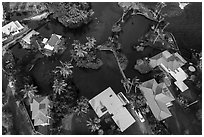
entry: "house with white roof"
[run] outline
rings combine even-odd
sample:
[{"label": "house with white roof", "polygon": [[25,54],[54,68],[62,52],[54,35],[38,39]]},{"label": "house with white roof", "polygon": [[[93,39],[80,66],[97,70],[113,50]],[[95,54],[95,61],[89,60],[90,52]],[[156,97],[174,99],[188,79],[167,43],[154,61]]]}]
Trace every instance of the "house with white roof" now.
[{"label": "house with white roof", "polygon": [[184,65],[187,61],[176,52],[176,53],[171,54],[169,51],[166,50],[148,59],[151,61],[149,63],[152,68],[156,68],[155,67],[160,65],[163,64],[164,66],[172,71],[173,71],[178,68]]},{"label": "house with white roof", "polygon": [[20,41],[18,40],[22,40],[20,39],[32,29],[28,28],[28,26],[24,24],[21,24],[17,21],[13,21],[7,24],[2,27],[2,42],[4,49],[9,48],[14,44],[18,42]]},{"label": "house with white roof", "polygon": [[34,35],[38,35],[40,33],[35,31],[35,30],[33,30],[30,32],[22,38],[22,40],[29,44],[32,44],[30,42],[30,38]]},{"label": "house with white roof", "polygon": [[32,103],[31,101],[30,108],[32,112],[32,120],[34,120],[34,126],[43,126],[50,125],[49,109],[49,106],[50,102],[47,96],[45,97],[43,97],[33,96]]},{"label": "house with white roof", "polygon": [[89,101],[90,104],[98,116],[100,118],[106,114],[107,113],[111,114],[112,116],[112,118],[119,128],[120,128],[121,132],[125,131],[128,127],[130,127],[135,121],[135,120],[126,108],[123,106],[124,104],[113,91],[110,87],[108,88],[93,98]]},{"label": "house with white roof", "polygon": [[160,66],[163,70],[164,71],[170,74],[176,81],[173,83],[183,92],[188,89],[188,86],[183,82],[188,76],[183,70],[181,67],[187,62],[184,58],[177,53],[177,52],[172,54],[166,50],[150,58],[150,63],[149,63],[152,68],[155,68],[156,66]]},{"label": "house with white roof", "polygon": [[180,68],[180,67],[174,70],[175,71],[171,71],[171,70],[166,68],[162,63],[161,66],[163,69],[164,70],[172,76],[176,81],[174,83],[180,90],[181,91],[183,92],[187,90],[188,88],[189,90],[188,86],[184,83],[184,80],[188,78],[188,75],[184,72],[182,68]]},{"label": "house with white roof", "polygon": [[152,112],[156,119],[160,121],[172,116],[172,115],[168,108],[170,103],[175,100],[173,96],[165,84],[166,83],[160,83],[158,84],[155,79],[151,79],[141,84],[140,87],[139,87],[142,92],[144,96],[147,101],[147,103],[149,106]]},{"label": "house with white roof", "polygon": [[31,39],[31,38],[33,35],[37,35],[40,33],[35,31],[35,30],[33,30],[30,32],[21,39],[20,44],[21,44],[23,48],[28,49],[30,49]]},{"label": "house with white roof", "polygon": [[9,23],[2,27],[2,33],[6,33],[4,34],[8,35],[12,33],[14,35],[18,33],[20,33],[18,32],[24,28],[18,21],[13,21]]},{"label": "house with white roof", "polygon": [[[18,21],[13,21],[9,23],[2,27],[2,31],[3,35],[8,36],[12,35],[16,35],[16,34],[20,33],[20,31],[24,29],[24,25],[23,27]],[[3,37],[2,41],[5,41],[7,38],[8,37]]]},{"label": "house with white roof", "polygon": [[190,89],[188,87],[183,81],[188,78],[188,75],[182,70],[184,69],[179,68],[174,71],[170,71],[169,73],[170,73],[172,77],[175,77],[173,78],[177,81],[174,82],[177,87],[183,92],[187,90],[188,89]]}]

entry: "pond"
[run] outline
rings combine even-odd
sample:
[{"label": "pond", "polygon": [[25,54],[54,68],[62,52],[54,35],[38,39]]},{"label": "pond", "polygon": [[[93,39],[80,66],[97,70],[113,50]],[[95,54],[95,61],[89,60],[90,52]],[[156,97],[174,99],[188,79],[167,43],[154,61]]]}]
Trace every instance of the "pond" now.
[{"label": "pond", "polygon": [[[95,12],[94,20],[84,28],[79,29],[75,32],[64,27],[59,23],[55,20],[48,23],[42,27],[38,30],[42,36],[49,38],[53,32],[54,33],[62,35],[68,39],[67,45],[68,49],[58,58],[58,60],[67,61],[69,60],[69,50],[74,39],[78,39],[82,42],[85,42],[85,36],[92,36],[96,38],[97,44],[101,44],[106,41],[109,36],[111,36],[111,29],[114,23],[119,19],[122,14],[122,10],[118,7],[116,3],[93,3],[93,8]],[[74,68],[74,80],[77,86],[81,90],[80,94],[85,96],[89,98],[93,97],[108,87],[111,86],[116,93],[124,90],[120,81],[121,81],[122,77],[120,73],[115,59],[111,52],[103,52],[99,55],[105,64],[98,70],[91,70],[79,68]],[[137,39],[147,32],[152,22],[145,18],[141,16],[134,16],[128,20],[124,27],[124,29],[119,40],[122,45],[122,50],[127,56],[129,61],[129,65],[125,71],[128,77],[132,78],[136,75],[139,75],[139,73],[133,69],[134,64],[137,59],[146,56],[151,53],[152,53],[152,49],[147,48],[142,54],[136,52],[132,50],[132,45],[137,43]],[[39,85],[39,87],[43,86],[42,89],[47,91],[51,90],[47,84],[39,84],[41,83],[45,83],[49,82],[46,80],[50,70],[56,66],[56,62],[52,62],[47,61],[45,62],[41,60],[36,64],[32,70],[33,75]],[[140,77],[143,78],[143,76]]]},{"label": "pond", "polygon": [[[63,61],[67,61],[70,59],[70,55],[69,50],[74,39],[79,39],[82,43],[85,42],[86,36],[92,36],[96,38],[98,44],[104,43],[111,34],[111,29],[114,23],[121,17],[122,13],[122,9],[118,7],[117,3],[92,3],[92,7],[95,12],[93,21],[88,24],[88,25],[81,28],[76,31],[71,29],[65,28],[61,24],[54,20],[42,25],[42,27],[37,30],[42,36],[48,38],[54,33],[61,35],[68,38],[67,43],[67,49],[61,56],[50,58],[45,58],[38,60],[34,67],[30,73],[42,93],[48,93],[52,91],[51,85],[49,79],[51,79],[51,75],[50,73],[55,66],[59,64],[59,60]],[[111,87],[116,93],[125,91],[121,83],[122,75],[121,75],[115,59],[112,53],[102,51],[99,56],[105,64],[98,70],[83,69],[75,67],[73,77],[77,87],[80,89],[80,94],[90,99],[98,94],[106,88]],[[148,47],[142,52],[138,52],[132,49],[132,45],[138,44],[137,40],[143,35],[147,32],[153,22],[140,15],[136,15],[128,19],[123,28],[123,31],[119,37],[119,41],[122,45],[122,51],[127,57],[129,61],[125,73],[128,78],[132,78],[136,76],[142,80],[140,81],[145,81],[151,78],[152,73],[140,75],[138,71],[134,70],[134,67],[136,60],[147,56],[150,57],[155,55],[161,51]],[[189,5],[179,17],[167,18],[170,24],[167,28],[167,30],[173,33],[181,50],[182,56],[185,58],[190,58],[189,53],[190,47],[201,51],[202,47],[201,35],[202,37],[201,25],[202,21],[200,13],[197,13],[197,8],[201,8],[200,4],[194,3]],[[21,58],[25,54],[24,51],[18,52],[19,48],[14,46],[13,50],[17,58]],[[33,29],[37,27],[36,22],[32,22],[27,25]],[[12,19],[18,19],[17,17]]]},{"label": "pond", "polygon": [[[93,21],[87,25],[77,30],[77,31],[63,27],[63,25],[59,23],[55,20],[53,20],[44,25],[40,28],[38,30],[42,36],[48,38],[54,33],[61,35],[68,38],[67,47],[69,48],[57,60],[67,61],[69,58],[69,50],[74,39],[79,39],[83,44],[86,36],[92,36],[96,38],[97,44],[101,44],[106,41],[111,34],[111,29],[114,23],[119,19],[122,14],[122,9],[118,7],[117,3],[92,3],[92,6],[95,12]],[[87,95],[88,99],[94,96],[109,86],[111,86],[116,92],[125,91],[120,83],[121,76],[115,60],[112,54],[107,52],[102,52],[101,57],[104,63],[100,70],[87,70],[79,68],[74,68],[74,79],[77,85],[81,89],[81,95]],[[133,51],[132,46],[136,44],[138,39],[147,32],[150,26],[153,22],[139,15],[137,15],[128,19],[123,28],[119,41],[122,45],[122,51],[128,58],[129,62],[125,72],[128,77],[132,78],[137,75],[142,81],[147,80],[150,75],[141,75],[133,69],[135,63],[137,59],[147,56],[151,57],[161,51],[150,48],[147,48],[142,52]],[[192,43],[196,44],[196,49],[200,50],[202,45],[199,39],[201,36],[201,30],[198,31],[201,22],[200,18],[192,18],[194,14],[190,11],[194,11],[195,8],[200,8],[200,4],[194,3],[185,10],[181,16],[167,19],[171,24],[167,28],[167,30],[171,31],[175,36],[182,53],[188,55],[188,51],[191,47]],[[46,62],[39,60],[32,70],[33,75],[40,87],[44,85],[44,88],[40,88],[43,90],[50,90],[48,84],[40,84],[41,82],[46,83],[48,72],[52,68],[59,63],[53,62]],[[36,28],[40,24],[34,21],[27,25],[32,28]],[[22,51],[15,51],[16,56],[21,58],[23,56]],[[19,18],[14,16],[12,19],[17,19]],[[187,31],[186,35],[181,35],[186,31]],[[186,38],[192,36],[193,39]],[[190,35],[196,33],[197,35]],[[13,48],[14,51],[18,49]],[[194,39],[195,36],[198,39]],[[189,45],[185,43],[191,43]],[[199,16],[198,14],[195,15]]]}]

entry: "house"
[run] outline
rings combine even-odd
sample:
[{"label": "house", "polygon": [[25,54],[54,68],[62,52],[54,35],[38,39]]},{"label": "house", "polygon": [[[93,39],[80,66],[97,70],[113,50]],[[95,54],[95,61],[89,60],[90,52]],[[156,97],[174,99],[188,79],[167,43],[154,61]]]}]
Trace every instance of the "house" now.
[{"label": "house", "polygon": [[38,35],[39,33],[34,30],[32,30],[32,31],[28,33],[28,34],[24,36],[20,42],[20,44],[21,44],[23,48],[28,49],[30,48],[30,44],[31,44],[30,38],[34,35]]},{"label": "house", "polygon": [[47,43],[51,46],[54,47],[58,45],[61,41],[61,38],[62,36],[56,34],[52,34],[51,37]]},{"label": "house", "polygon": [[35,31],[35,30],[33,30],[30,32],[22,38],[22,40],[29,44],[32,44],[30,42],[30,38],[34,35],[38,35],[40,33]]},{"label": "house", "polygon": [[182,92],[187,91],[185,90],[190,89],[188,87],[183,81],[187,79],[188,77],[188,75],[184,72],[182,68],[179,67],[179,68],[174,71],[172,71],[168,72],[172,75],[170,76],[173,76],[176,81],[174,83]]},{"label": "house", "polygon": [[39,125],[43,126],[50,125],[49,109],[49,106],[50,102],[47,96],[46,97],[38,96],[34,96],[31,105],[30,103],[30,108],[32,112],[32,120],[34,120],[34,126],[41,126]]},{"label": "house", "polygon": [[188,89],[188,86],[183,82],[188,76],[183,70],[181,67],[187,62],[184,58],[177,53],[178,52],[171,54],[166,50],[156,55],[151,58],[150,59],[150,63],[149,63],[152,68],[157,67],[155,66],[160,66],[163,70],[164,71],[170,74],[176,81],[173,83],[183,92]]},{"label": "house", "polygon": [[139,87],[142,92],[144,96],[147,101],[147,103],[149,106],[152,112],[156,119],[160,121],[172,116],[171,113],[168,108],[169,104],[171,104],[171,102],[175,100],[173,96],[165,84],[166,83],[160,83],[158,84],[155,79],[151,79],[141,84],[140,87]]},{"label": "house", "polygon": [[24,30],[24,27],[17,21],[13,21],[9,23],[2,27],[2,33],[7,34],[5,35],[10,35],[10,34],[14,35],[19,33],[23,28]]},{"label": "house", "polygon": [[173,71],[178,68],[184,65],[187,61],[181,56],[177,53],[178,52],[172,54],[166,50],[154,56],[149,59],[150,61],[149,63],[152,68],[156,68],[155,67],[160,65],[163,64],[166,68],[171,70],[172,71]]},{"label": "house", "polygon": [[5,43],[12,41],[13,39],[13,37],[10,37],[18,34],[24,30],[24,26],[23,26],[17,21],[13,21],[9,23],[2,27],[2,42],[7,42]]},{"label": "house", "polygon": [[44,50],[45,48],[45,53],[47,56],[51,56],[55,49],[56,50],[57,50],[59,46],[59,45],[62,40],[62,38],[61,40],[62,36],[56,34],[52,34],[49,40],[45,38],[43,40],[44,45],[45,43]]},{"label": "house", "polygon": [[98,116],[100,118],[106,114],[107,113],[111,114],[114,121],[123,133],[124,129],[125,130],[135,122],[135,120],[129,112],[123,105],[123,104],[116,94],[113,91],[110,87],[108,88],[93,98],[89,101],[90,104]]},{"label": "house", "polygon": [[166,68],[163,64],[161,64],[161,68],[172,76],[175,80],[174,84],[181,90],[181,92],[187,91],[185,90],[189,89],[188,87],[184,82],[184,80],[188,78],[188,75],[184,72],[182,68],[180,68],[180,67],[174,70],[175,71],[171,71],[171,70]]},{"label": "house", "polygon": [[31,29],[27,26],[23,24],[21,24],[17,21],[13,21],[7,24],[2,27],[2,42],[4,49],[9,48],[13,45],[17,43],[24,35],[28,33]]}]

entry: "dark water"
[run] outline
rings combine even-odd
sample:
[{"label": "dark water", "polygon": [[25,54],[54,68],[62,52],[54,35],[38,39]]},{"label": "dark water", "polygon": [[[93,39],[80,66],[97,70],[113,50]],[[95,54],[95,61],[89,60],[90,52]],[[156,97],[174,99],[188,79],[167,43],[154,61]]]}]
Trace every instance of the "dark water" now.
[{"label": "dark water", "polygon": [[184,11],[180,16],[167,19],[170,23],[170,24],[167,28],[167,30],[173,33],[174,35],[181,52],[181,54],[185,57],[191,57],[189,50],[190,48],[200,51],[202,50],[202,3],[194,2],[192,3],[186,7]]},{"label": "dark water", "polygon": [[[70,59],[69,55],[69,50],[74,39],[80,40],[81,42],[85,42],[85,36],[92,36],[96,38],[97,44],[101,44],[106,41],[111,34],[111,29],[114,23],[119,19],[122,14],[122,9],[118,8],[117,3],[92,3],[93,8],[95,12],[94,18],[92,22],[76,31],[70,29],[64,28],[61,24],[54,20],[48,23],[37,30],[43,36],[48,38],[54,33],[61,35],[68,38],[67,45],[67,50],[60,56],[56,60],[52,61],[54,59],[45,58],[38,61],[37,62],[31,72],[31,74],[35,81],[41,92],[48,93],[52,90],[50,82],[51,77],[50,72],[56,65],[59,65],[59,60],[66,61]],[[80,95],[85,96],[90,99],[105,89],[110,87],[117,93],[121,91],[124,92],[124,89],[120,81],[122,77],[117,66],[115,59],[111,53],[107,52],[101,52],[99,57],[103,60],[104,64],[99,70],[95,70],[85,69],[74,67],[74,80],[77,86],[80,90]],[[201,35],[202,37],[201,28],[202,24],[201,17],[201,4],[194,3],[187,7],[182,15],[178,17],[170,18],[168,20],[171,24],[166,28],[174,34],[182,54],[184,57],[189,58],[189,49],[194,48],[198,50],[202,49]],[[137,59],[142,58],[148,56],[150,57],[160,52],[161,51],[150,48],[146,48],[143,52],[137,52],[132,50],[132,46],[137,43],[138,38],[147,32],[152,22],[143,17],[138,15],[130,18],[128,20],[124,26],[119,40],[122,45],[122,51],[127,57],[129,61],[128,65],[124,73],[130,78],[137,76],[142,80],[140,81],[145,81],[151,78],[151,74],[142,75],[133,69],[135,63]],[[20,58],[29,53],[15,46],[13,50],[16,57]],[[32,22],[28,26],[34,29],[39,25],[35,22]],[[175,134],[180,132],[175,130]],[[130,129],[133,134],[134,130]]]}]

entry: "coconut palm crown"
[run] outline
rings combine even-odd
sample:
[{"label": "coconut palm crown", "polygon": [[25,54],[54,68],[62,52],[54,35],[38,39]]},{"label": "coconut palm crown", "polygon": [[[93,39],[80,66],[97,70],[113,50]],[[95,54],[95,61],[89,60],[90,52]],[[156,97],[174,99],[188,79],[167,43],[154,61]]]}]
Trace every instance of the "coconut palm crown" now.
[{"label": "coconut palm crown", "polygon": [[74,43],[72,44],[74,47],[74,51],[76,55],[76,56],[81,57],[85,57],[86,54],[87,56],[88,52],[84,49],[86,49],[83,44],[80,43],[79,40],[74,40]]},{"label": "coconut palm crown", "polygon": [[30,97],[30,94],[33,94],[38,92],[37,87],[32,84],[33,85],[29,85],[27,84],[25,85],[24,86],[24,90],[23,88],[20,92],[24,94],[23,99],[27,98],[25,97]]},{"label": "coconut palm crown", "polygon": [[77,100],[77,105],[75,106],[73,110],[74,110],[74,111],[78,116],[88,112],[89,106],[88,99],[82,96],[81,98]]},{"label": "coconut palm crown", "polygon": [[65,78],[67,78],[72,75],[73,71],[72,70],[73,67],[71,63],[66,62],[64,63],[60,61],[60,62],[62,66],[58,66],[55,68],[59,69],[56,71],[61,73],[60,74]]},{"label": "coconut palm crown", "polygon": [[98,131],[101,127],[100,122],[101,120],[98,118],[96,117],[93,119],[89,118],[91,119],[87,120],[87,126],[90,130],[92,132]]},{"label": "coconut palm crown", "polygon": [[65,87],[67,86],[67,82],[66,84],[64,80],[58,81],[60,80],[55,79],[53,86],[52,85],[54,93],[59,94],[59,96],[62,92],[66,91]]},{"label": "coconut palm crown", "polygon": [[86,38],[88,42],[85,43],[85,47],[90,51],[91,49],[95,47],[96,43],[96,39],[93,37],[86,37]]}]

